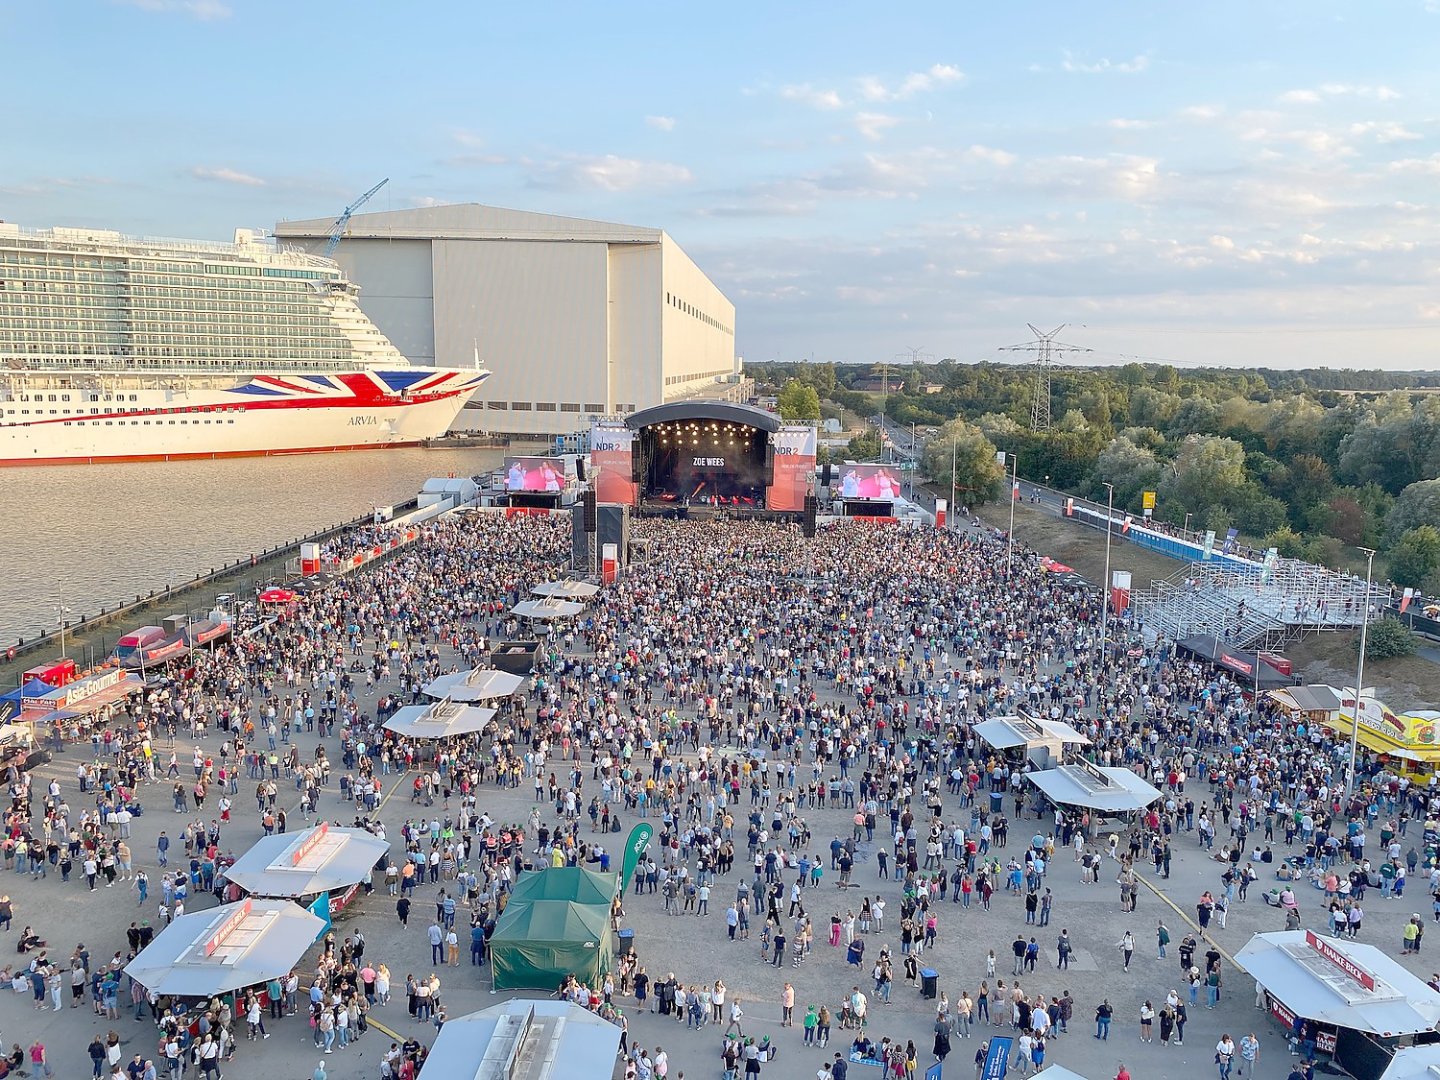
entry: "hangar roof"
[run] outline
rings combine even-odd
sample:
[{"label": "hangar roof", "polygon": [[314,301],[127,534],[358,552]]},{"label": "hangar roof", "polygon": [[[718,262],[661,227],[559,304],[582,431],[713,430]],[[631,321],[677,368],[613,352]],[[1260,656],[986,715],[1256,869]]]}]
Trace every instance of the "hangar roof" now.
[{"label": "hangar roof", "polygon": [[[345,238],[398,239],[420,239],[529,240],[619,243],[661,243],[663,230],[468,203],[400,210],[355,214],[345,229]],[[278,222],[274,231],[277,238],[309,239],[328,236],[335,223],[333,218],[320,218]]]}]

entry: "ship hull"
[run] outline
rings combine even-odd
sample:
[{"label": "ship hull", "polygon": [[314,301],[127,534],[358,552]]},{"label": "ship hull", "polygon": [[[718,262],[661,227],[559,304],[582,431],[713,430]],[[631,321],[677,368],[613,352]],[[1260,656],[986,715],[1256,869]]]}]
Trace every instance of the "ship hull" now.
[{"label": "ship hull", "polygon": [[[54,396],[61,400],[23,401],[18,394],[3,403],[8,412],[0,425],[0,466],[200,460],[406,447],[444,434],[488,372],[409,368],[399,372],[360,372],[329,375],[264,375],[221,386],[197,385],[193,380],[164,387],[110,383],[105,394],[75,389]],[[43,395],[33,388],[28,397],[50,399],[49,387]]]}]

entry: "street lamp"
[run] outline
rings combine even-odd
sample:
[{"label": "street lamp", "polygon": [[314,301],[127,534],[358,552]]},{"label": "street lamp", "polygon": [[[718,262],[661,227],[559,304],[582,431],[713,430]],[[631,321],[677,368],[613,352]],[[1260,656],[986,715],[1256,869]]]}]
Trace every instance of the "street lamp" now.
[{"label": "street lamp", "polygon": [[1358,752],[1358,731],[1360,722],[1366,642],[1370,609],[1370,601],[1373,576],[1373,560],[1376,550],[1361,548],[1367,554],[1367,574],[1364,607],[1362,613],[1361,635],[1352,716],[1352,727],[1349,764],[1347,775],[1344,803],[1347,809],[1354,792],[1356,773],[1356,760]]},{"label": "street lamp", "polygon": [[1112,483],[1103,483],[1107,490],[1106,539],[1105,548],[1105,571],[1102,586],[1102,665],[1104,664],[1108,649],[1108,610],[1110,602],[1111,548],[1111,538],[1113,530],[1113,500],[1114,488]]},{"label": "street lamp", "polygon": [[956,472],[957,465],[958,443],[958,434],[952,437],[952,466],[951,471],[952,475],[951,492],[951,496],[949,506],[952,519],[956,513],[957,477]]},{"label": "street lamp", "polygon": [[1189,522],[1194,512],[1187,512],[1184,517],[1184,523],[1181,531],[1188,535],[1189,531]]},{"label": "street lamp", "polygon": [[1009,511],[1009,530],[1007,541],[1006,576],[1010,577],[1013,551],[1014,517],[1018,484],[1017,480],[1018,460],[1014,454],[1007,454],[1012,466],[1011,481],[1009,495],[1010,506]]},{"label": "street lamp", "polygon": [[56,606],[58,619],[60,624],[60,636],[61,658],[66,658],[66,616],[71,613],[72,609],[70,609],[62,603]]}]

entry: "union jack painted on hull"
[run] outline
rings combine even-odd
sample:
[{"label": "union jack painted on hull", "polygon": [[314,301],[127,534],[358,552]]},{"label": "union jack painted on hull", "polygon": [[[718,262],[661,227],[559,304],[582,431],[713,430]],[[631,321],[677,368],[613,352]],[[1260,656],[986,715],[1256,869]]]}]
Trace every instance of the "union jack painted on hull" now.
[{"label": "union jack painted on hull", "polygon": [[444,434],[489,371],[408,367],[344,372],[255,374],[241,382],[212,376],[164,381],[129,374],[113,376],[102,389],[60,388],[60,393],[28,393],[38,407],[0,423],[0,465],[17,465],[220,458],[408,446]]}]

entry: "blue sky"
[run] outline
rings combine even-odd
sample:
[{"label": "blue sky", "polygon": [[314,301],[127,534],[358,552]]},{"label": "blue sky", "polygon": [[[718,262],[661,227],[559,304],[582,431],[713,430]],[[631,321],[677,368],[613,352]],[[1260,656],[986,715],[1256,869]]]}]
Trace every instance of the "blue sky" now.
[{"label": "blue sky", "polygon": [[1440,353],[1440,231],[1434,206],[1440,173],[1439,0],[1167,3],[655,4],[303,4],[265,0],[79,0],[0,7],[10,93],[0,155],[0,217],[30,226],[93,225],[146,234],[227,239],[233,227],[333,214],[383,176],[391,179],[369,210],[471,201],[666,228],[736,303],[738,348],[747,358],[882,361],[904,352],[974,361],[1030,336],[1024,325],[1073,324],[1062,336],[1105,360],[1139,357],[1199,363],[1433,368]]}]

